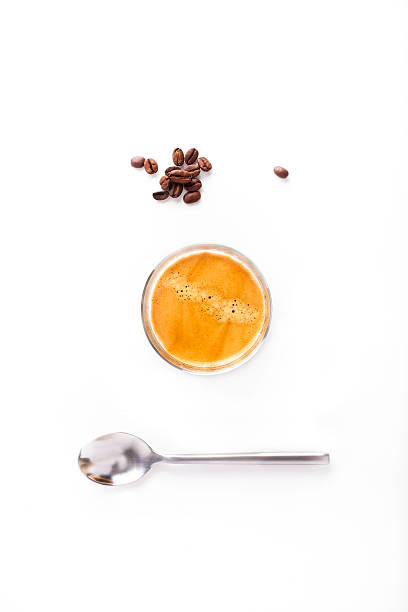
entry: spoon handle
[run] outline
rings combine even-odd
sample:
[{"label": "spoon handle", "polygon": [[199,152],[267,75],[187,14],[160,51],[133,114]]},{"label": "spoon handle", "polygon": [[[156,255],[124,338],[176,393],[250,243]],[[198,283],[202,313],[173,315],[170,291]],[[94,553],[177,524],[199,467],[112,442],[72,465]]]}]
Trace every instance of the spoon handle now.
[{"label": "spoon handle", "polygon": [[329,454],[325,453],[313,453],[309,452],[293,453],[273,452],[275,453],[259,452],[254,453],[230,454],[182,454],[163,456],[162,458],[165,462],[172,463],[213,463],[222,464],[226,463],[239,464],[266,465],[272,464],[277,465],[327,465],[330,461]]}]

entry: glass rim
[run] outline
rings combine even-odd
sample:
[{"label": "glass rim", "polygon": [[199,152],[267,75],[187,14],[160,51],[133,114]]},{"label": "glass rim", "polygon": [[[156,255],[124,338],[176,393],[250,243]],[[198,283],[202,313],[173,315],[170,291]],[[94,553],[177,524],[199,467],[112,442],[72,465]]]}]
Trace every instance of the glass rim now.
[{"label": "glass rim", "polygon": [[[196,374],[218,374],[230,371],[244,364],[257,352],[264,341],[269,331],[272,317],[272,301],[269,288],[263,275],[253,261],[236,249],[224,245],[213,243],[198,243],[177,249],[164,258],[157,264],[149,275],[144,286],[141,299],[141,314],[143,327],[148,341],[158,355],[169,364],[180,370]],[[263,325],[254,343],[241,355],[221,364],[216,365],[204,366],[183,362],[170,353],[159,340],[153,326],[150,315],[150,309],[151,299],[156,285],[166,268],[181,258],[200,251],[213,251],[233,258],[249,269],[259,285],[264,297],[265,313]]]}]

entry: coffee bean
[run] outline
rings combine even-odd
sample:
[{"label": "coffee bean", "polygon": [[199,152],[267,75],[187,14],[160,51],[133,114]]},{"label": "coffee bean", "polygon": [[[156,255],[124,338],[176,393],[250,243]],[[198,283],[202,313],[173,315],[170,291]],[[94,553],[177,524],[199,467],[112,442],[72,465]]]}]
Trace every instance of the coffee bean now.
[{"label": "coffee bean", "polygon": [[170,186],[171,183],[169,177],[165,176],[162,176],[160,180],[160,186],[161,186],[163,190],[168,190]]},{"label": "coffee bean", "polygon": [[198,160],[199,167],[200,167],[202,171],[207,172],[211,170],[212,169],[212,165],[208,160],[208,159],[204,157],[200,157]]},{"label": "coffee bean", "polygon": [[180,169],[176,166],[172,166],[168,167],[165,171],[165,175],[168,176],[169,176],[170,172],[174,170],[178,170]]},{"label": "coffee bean", "polygon": [[141,156],[136,156],[131,159],[131,163],[132,167],[137,168],[141,168],[144,166],[145,158]]},{"label": "coffee bean", "polygon": [[153,159],[151,158],[147,158],[144,163],[144,167],[147,173],[149,174],[153,174],[157,172],[158,170],[158,166],[157,162]]},{"label": "coffee bean", "polygon": [[183,190],[183,185],[179,183],[171,183],[169,190],[169,195],[173,198],[178,198],[181,194]]},{"label": "coffee bean", "polygon": [[184,154],[181,148],[175,148],[172,155],[173,162],[175,165],[179,167],[183,165],[184,161]]},{"label": "coffee bean", "polygon": [[168,175],[171,181],[171,182],[184,184],[190,182],[191,178],[192,178],[190,173],[184,170],[178,169],[176,170],[172,170]]},{"label": "coffee bean", "polygon": [[201,180],[197,178],[193,178],[189,183],[185,184],[185,187],[186,191],[198,191],[201,189],[202,185]]},{"label": "coffee bean", "polygon": [[200,168],[198,164],[197,163],[195,164],[191,164],[184,167],[184,171],[189,172],[192,179],[193,178],[194,178],[200,174]]},{"label": "coffee bean", "polygon": [[164,200],[168,198],[169,196],[169,192],[167,191],[158,191],[153,193],[153,198],[156,200]]},{"label": "coffee bean", "polygon": [[190,191],[192,192],[188,192],[184,195],[183,199],[186,204],[191,204],[195,203],[199,201],[201,197],[201,193],[198,191]]},{"label": "coffee bean", "polygon": [[274,168],[274,172],[278,177],[283,179],[287,178],[289,173],[285,168],[278,166]]},{"label": "coffee bean", "polygon": [[194,148],[191,148],[186,152],[184,160],[187,165],[195,163],[198,157],[198,150]]}]

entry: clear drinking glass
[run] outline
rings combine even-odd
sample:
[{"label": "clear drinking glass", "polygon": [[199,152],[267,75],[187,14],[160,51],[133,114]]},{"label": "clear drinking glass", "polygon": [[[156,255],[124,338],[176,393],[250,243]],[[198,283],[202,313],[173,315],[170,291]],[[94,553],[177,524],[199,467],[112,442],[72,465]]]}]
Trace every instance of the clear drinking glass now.
[{"label": "clear drinking glass", "polygon": [[[230,247],[214,244],[197,244],[180,249],[172,253],[159,263],[147,279],[142,295],[141,310],[143,326],[148,339],[157,353],[170,364],[180,369],[198,374],[214,374],[229,371],[245,363],[259,348],[266,336],[269,329],[272,309],[271,300],[269,289],[263,276],[254,263],[241,253]],[[242,354],[237,357],[233,356],[230,361],[212,365],[197,365],[183,362],[167,351],[155,333],[151,318],[151,301],[157,283],[165,270],[179,259],[199,252],[212,252],[230,257],[248,269],[260,288],[264,299],[264,319],[262,327],[251,346]]]}]

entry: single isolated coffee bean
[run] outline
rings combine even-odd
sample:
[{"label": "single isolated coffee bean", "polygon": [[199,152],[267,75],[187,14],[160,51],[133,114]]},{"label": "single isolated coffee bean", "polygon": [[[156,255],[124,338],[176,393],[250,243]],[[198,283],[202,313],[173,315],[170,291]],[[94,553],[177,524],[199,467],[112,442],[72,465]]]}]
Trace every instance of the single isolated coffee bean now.
[{"label": "single isolated coffee bean", "polygon": [[169,177],[165,176],[162,176],[160,180],[160,185],[163,190],[168,190],[170,186],[170,181]]},{"label": "single isolated coffee bean", "polygon": [[185,184],[184,188],[185,186],[186,191],[198,191],[201,189],[202,185],[201,180],[197,178],[193,178],[189,183]]},{"label": "single isolated coffee bean", "polygon": [[200,168],[198,164],[197,163],[195,164],[191,164],[184,167],[184,171],[189,172],[189,173],[192,179],[193,178],[197,177],[200,173]]},{"label": "single isolated coffee bean", "polygon": [[168,175],[171,181],[171,182],[184,184],[190,182],[191,178],[192,178],[190,173],[184,170],[179,169],[171,171]]},{"label": "single isolated coffee bean", "polygon": [[184,162],[188,165],[195,163],[198,157],[198,150],[194,148],[190,148],[185,154]]},{"label": "single isolated coffee bean", "polygon": [[170,172],[172,172],[174,170],[178,170],[180,169],[176,166],[172,166],[168,167],[165,171],[165,175],[168,176],[169,176]]},{"label": "single isolated coffee bean", "polygon": [[153,198],[156,200],[164,200],[168,198],[169,196],[169,192],[167,191],[158,191],[153,193]]},{"label": "single isolated coffee bean", "polygon": [[157,172],[158,170],[158,166],[157,162],[153,159],[151,158],[147,158],[144,163],[144,167],[147,173],[149,174],[153,174]]},{"label": "single isolated coffee bean", "polygon": [[184,161],[184,154],[181,148],[175,148],[172,155],[173,162],[175,165],[179,167],[183,165]]},{"label": "single isolated coffee bean", "polygon": [[131,163],[132,167],[137,168],[141,168],[143,167],[145,162],[145,158],[141,156],[136,156],[131,159]]},{"label": "single isolated coffee bean", "polygon": [[178,198],[182,193],[183,189],[183,185],[179,183],[171,183],[169,190],[169,195],[173,198]]},{"label": "single isolated coffee bean", "polygon": [[287,178],[289,173],[285,168],[278,166],[274,168],[274,172],[278,177],[283,179]]},{"label": "single isolated coffee bean", "polygon": [[190,191],[192,192],[188,192],[184,195],[183,199],[186,204],[191,204],[195,203],[199,201],[201,197],[201,193],[198,191]]},{"label": "single isolated coffee bean", "polygon": [[212,165],[208,160],[208,159],[204,157],[200,157],[198,160],[198,164],[201,170],[205,172],[207,172],[211,170],[212,169]]}]

